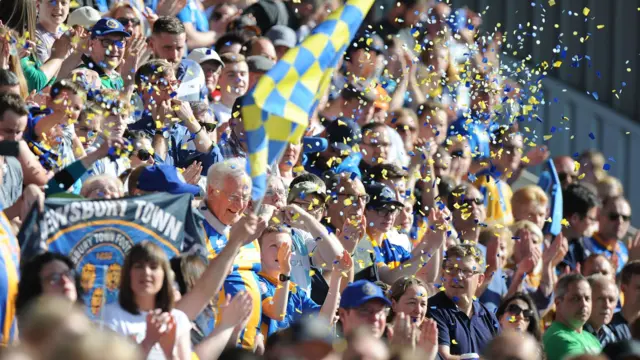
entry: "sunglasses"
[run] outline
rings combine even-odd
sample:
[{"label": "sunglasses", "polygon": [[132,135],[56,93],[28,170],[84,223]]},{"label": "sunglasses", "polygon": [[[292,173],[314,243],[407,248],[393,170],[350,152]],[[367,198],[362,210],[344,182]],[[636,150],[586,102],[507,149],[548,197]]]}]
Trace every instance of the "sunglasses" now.
[{"label": "sunglasses", "polygon": [[223,16],[224,15],[218,12],[213,12],[211,16],[211,19],[215,21],[220,21],[218,20],[222,19]]},{"label": "sunglasses", "polygon": [[571,180],[573,181],[577,180],[578,177],[576,175],[564,173],[558,173],[558,177],[561,183],[563,183],[567,181],[567,180]]},{"label": "sunglasses", "polygon": [[104,48],[108,49],[113,47],[114,48],[124,48],[126,44],[126,42],[127,41],[123,40],[102,39],[101,38],[100,42]]},{"label": "sunglasses", "polygon": [[465,157],[464,150],[458,150],[450,153],[450,156],[453,158],[463,158]]},{"label": "sunglasses", "polygon": [[74,281],[76,277],[76,272],[72,269],[64,272],[54,273],[53,273],[44,278],[45,281],[52,285],[58,284],[62,279],[64,277],[72,281]]},{"label": "sunglasses", "polygon": [[140,149],[139,151],[138,149],[137,156],[138,158],[143,161],[147,161],[151,158],[151,154],[149,151],[144,149]]},{"label": "sunglasses", "polygon": [[217,128],[217,124],[213,123],[209,123],[199,122],[200,125],[208,132],[212,132]]},{"label": "sunglasses", "polygon": [[505,312],[512,314],[516,316],[522,314],[522,315],[525,319],[530,320],[533,318],[534,314],[532,310],[530,309],[523,309],[519,306],[516,304],[511,304],[506,307]]},{"label": "sunglasses", "polygon": [[460,202],[462,203],[471,206],[474,204],[478,206],[480,206],[484,205],[484,199],[480,198],[466,198]]},{"label": "sunglasses", "polygon": [[382,207],[377,209],[373,209],[378,215],[382,217],[387,217],[385,216],[396,214],[398,213],[400,209],[398,208],[393,208],[384,206]]},{"label": "sunglasses", "polygon": [[610,221],[616,221],[621,218],[622,218],[623,222],[627,222],[630,221],[631,217],[630,215],[625,215],[613,212],[612,212],[608,214],[608,217]]},{"label": "sunglasses", "polygon": [[139,19],[135,18],[118,18],[117,21],[119,22],[125,27],[131,24],[134,26],[136,26],[140,24],[141,23]]}]

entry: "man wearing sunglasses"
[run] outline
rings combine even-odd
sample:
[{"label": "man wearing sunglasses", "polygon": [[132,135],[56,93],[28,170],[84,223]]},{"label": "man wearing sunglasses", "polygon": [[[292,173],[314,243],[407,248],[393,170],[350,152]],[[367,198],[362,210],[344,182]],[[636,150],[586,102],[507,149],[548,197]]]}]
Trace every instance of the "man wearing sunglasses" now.
[{"label": "man wearing sunglasses", "polygon": [[555,320],[543,335],[544,350],[548,360],[560,360],[583,354],[598,354],[601,350],[601,345],[597,338],[585,330],[584,326],[591,316],[592,308],[592,291],[588,281],[581,274],[568,274],[559,279],[555,289],[555,295],[556,315]]},{"label": "man wearing sunglasses", "polygon": [[623,196],[606,199],[603,203],[598,217],[599,223],[599,230],[590,237],[584,239],[584,246],[586,255],[595,254],[603,254],[612,262],[616,269],[616,273],[619,273],[629,259],[629,250],[622,240],[626,235],[630,226],[631,214],[631,208],[629,203]]},{"label": "man wearing sunglasses", "polygon": [[443,284],[444,290],[430,298],[427,316],[435,320],[438,327],[438,349],[441,359],[459,359],[462,354],[480,354],[491,339],[500,332],[500,325],[494,313],[486,308],[475,296],[484,279],[485,265],[481,251],[475,245],[456,245],[447,250],[442,266],[443,272]]},{"label": "man wearing sunglasses", "polygon": [[440,245],[444,243],[444,230],[435,225],[433,231],[428,235],[409,252],[390,238],[395,235],[393,231],[396,217],[404,207],[403,203],[397,200],[396,194],[388,186],[376,182],[365,186],[369,199],[365,211],[367,234],[365,239],[359,241],[356,251],[355,257],[366,257],[372,249],[375,256],[374,265],[379,275],[380,280],[388,284],[393,284],[398,278],[415,275],[429,259],[423,254],[432,254],[436,252]]},{"label": "man wearing sunglasses", "polygon": [[558,156],[553,159],[554,165],[558,174],[559,179],[564,190],[567,186],[578,181],[578,171],[576,168],[576,163],[571,157],[567,156]]},{"label": "man wearing sunglasses", "polygon": [[90,69],[96,71],[100,77],[103,88],[121,91],[124,89],[124,81],[117,69],[123,62],[125,51],[126,39],[131,36],[117,20],[110,18],[101,18],[93,27],[91,31],[90,46],[90,56],[83,55],[81,67]]}]

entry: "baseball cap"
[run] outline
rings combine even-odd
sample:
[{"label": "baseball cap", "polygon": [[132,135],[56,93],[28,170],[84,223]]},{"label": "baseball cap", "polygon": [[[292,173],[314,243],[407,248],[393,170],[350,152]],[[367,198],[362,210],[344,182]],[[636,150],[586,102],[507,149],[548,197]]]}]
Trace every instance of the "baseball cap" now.
[{"label": "baseball cap", "polygon": [[138,181],[137,188],[142,191],[159,192],[167,192],[171,194],[182,194],[189,193],[195,196],[199,195],[201,189],[197,186],[186,183],[182,177],[178,172],[177,168],[171,165],[159,164],[155,164],[145,168],[141,173]]},{"label": "baseball cap", "polygon": [[101,18],[101,14],[97,10],[89,6],[85,6],[78,8],[69,14],[67,24],[70,27],[78,25],[88,29],[92,28]]},{"label": "baseball cap", "polygon": [[272,42],[274,46],[284,46],[290,48],[296,47],[297,41],[297,36],[294,30],[286,26],[282,25],[276,25],[271,28],[266,34],[266,35]]},{"label": "baseball cap", "polygon": [[388,306],[391,306],[391,302],[385,297],[383,290],[372,282],[363,279],[354,282],[348,285],[342,292],[340,304],[340,308],[349,309],[361,306],[366,303],[373,300],[379,300],[383,302]]},{"label": "baseball cap", "polygon": [[250,72],[266,73],[276,64],[267,57],[259,55],[256,55],[245,58]]},{"label": "baseball cap", "polygon": [[105,17],[96,22],[91,31],[92,38],[114,34],[117,35],[121,35],[127,37],[131,36],[125,29],[121,23],[115,19],[107,17]]},{"label": "baseball cap", "polygon": [[305,198],[309,195],[318,195],[324,201],[326,194],[326,187],[324,184],[320,185],[321,184],[311,181],[302,181],[297,183],[290,187],[289,192],[287,198],[287,202],[290,203],[297,198]]},{"label": "baseball cap", "polygon": [[356,99],[369,103],[375,102],[379,100],[380,96],[377,88],[373,87],[366,87],[360,86],[356,84],[349,84],[342,90],[341,95],[345,101],[348,101]]},{"label": "baseball cap", "polygon": [[381,37],[375,34],[363,34],[360,36],[356,36],[350,46],[347,50],[347,56],[350,57],[352,53],[359,49],[363,49],[369,51],[373,51],[379,54],[384,54],[384,42]]},{"label": "baseball cap", "polygon": [[224,68],[224,63],[216,51],[209,48],[196,48],[191,51],[187,57],[187,58],[196,62],[199,64],[212,60],[218,63]]},{"label": "baseball cap", "polygon": [[375,182],[369,184],[365,185],[365,189],[370,198],[369,202],[367,203],[367,207],[376,209],[386,207],[394,207],[398,209],[403,209],[403,203],[398,201],[395,192],[390,188],[383,183]]},{"label": "baseball cap", "polygon": [[343,117],[340,117],[332,122],[326,127],[327,137],[329,142],[329,146],[337,150],[344,151],[349,150],[354,146],[358,144],[362,141],[362,136],[360,127],[354,120]]}]

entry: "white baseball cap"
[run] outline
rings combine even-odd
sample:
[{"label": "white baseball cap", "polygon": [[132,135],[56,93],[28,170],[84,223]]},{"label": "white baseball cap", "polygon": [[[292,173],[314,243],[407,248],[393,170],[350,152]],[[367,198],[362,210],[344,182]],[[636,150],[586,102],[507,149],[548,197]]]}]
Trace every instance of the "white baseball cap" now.
[{"label": "white baseball cap", "polygon": [[88,6],[78,8],[69,14],[67,24],[70,27],[77,25],[81,26],[87,29],[89,29],[95,25],[102,17],[101,13],[92,7]]},{"label": "white baseball cap", "polygon": [[209,60],[213,60],[217,62],[224,67],[224,63],[216,51],[209,48],[196,48],[191,51],[187,58],[201,64]]}]

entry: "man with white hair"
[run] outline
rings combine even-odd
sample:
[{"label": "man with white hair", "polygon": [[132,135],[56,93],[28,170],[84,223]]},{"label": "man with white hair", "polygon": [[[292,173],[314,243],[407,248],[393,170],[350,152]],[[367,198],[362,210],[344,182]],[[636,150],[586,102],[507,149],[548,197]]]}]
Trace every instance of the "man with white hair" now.
[{"label": "man with white hair", "polygon": [[[233,262],[232,270],[225,280],[223,287],[219,295],[219,301],[223,303],[227,295],[235,296],[236,293],[245,291],[251,294],[254,301],[251,315],[245,329],[241,331],[239,338],[239,345],[246,349],[253,350],[259,330],[261,319],[261,296],[258,284],[257,272],[261,270],[260,250],[257,239],[264,226],[259,226],[254,238],[240,244],[237,240],[246,238],[240,233],[235,233],[236,229],[241,231],[243,227],[236,227],[230,232],[232,226],[241,219],[249,203],[251,196],[251,179],[245,170],[246,166],[245,160],[240,158],[232,158],[212,165],[207,172],[206,209],[202,210],[206,240],[206,245],[210,259],[217,257],[224,250],[230,246],[237,247],[237,254]],[[249,214],[251,221],[257,222],[255,215]]]}]

